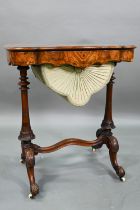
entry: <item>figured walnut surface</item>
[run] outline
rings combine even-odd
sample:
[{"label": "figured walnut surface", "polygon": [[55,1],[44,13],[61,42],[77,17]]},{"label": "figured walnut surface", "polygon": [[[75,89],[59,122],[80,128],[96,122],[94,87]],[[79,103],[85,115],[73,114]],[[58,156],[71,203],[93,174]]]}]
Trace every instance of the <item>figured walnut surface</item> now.
[{"label": "figured walnut surface", "polygon": [[39,65],[47,63],[55,66],[59,66],[67,64],[77,67],[81,68],[85,68],[94,64],[104,64],[110,62],[119,62],[124,61],[129,62],[133,61],[135,45],[129,45],[127,46],[66,46],[48,47],[42,46],[44,47],[22,47],[18,46],[12,47],[7,47],[7,56],[9,65],[20,66]]}]

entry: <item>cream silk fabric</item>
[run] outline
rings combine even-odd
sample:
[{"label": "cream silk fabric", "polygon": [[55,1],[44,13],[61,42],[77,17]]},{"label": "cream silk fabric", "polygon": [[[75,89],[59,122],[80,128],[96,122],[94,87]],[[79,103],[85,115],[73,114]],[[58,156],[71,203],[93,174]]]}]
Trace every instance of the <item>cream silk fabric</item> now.
[{"label": "cream silk fabric", "polygon": [[84,69],[84,70],[72,66],[66,65],[65,65],[58,67],[53,67],[52,65],[46,64],[41,65],[37,66],[32,66],[32,70],[35,76],[46,85],[54,91],[63,96],[67,98],[70,103],[76,106],[82,106],[86,104],[90,99],[91,96],[95,93],[102,89],[109,81],[112,75],[114,68],[114,63],[107,63],[109,64],[102,65],[96,66],[98,65],[93,65]]}]

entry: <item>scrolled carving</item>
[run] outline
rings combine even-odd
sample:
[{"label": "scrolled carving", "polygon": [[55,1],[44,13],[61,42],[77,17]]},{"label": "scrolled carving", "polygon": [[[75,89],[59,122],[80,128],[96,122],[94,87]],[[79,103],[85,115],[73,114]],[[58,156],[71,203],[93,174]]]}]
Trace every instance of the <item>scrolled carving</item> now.
[{"label": "scrolled carving", "polygon": [[119,145],[117,139],[113,136],[106,136],[105,142],[104,142],[108,148],[109,150],[109,152],[111,163],[116,172],[116,173],[120,178],[124,177],[125,173],[125,172],[122,166],[118,165],[117,157],[117,153],[119,149]]},{"label": "scrolled carving", "polygon": [[30,190],[31,192],[33,197],[37,195],[39,192],[39,186],[35,183],[31,185]]},{"label": "scrolled carving", "polygon": [[38,153],[38,149],[39,151],[40,146],[35,144],[32,144],[32,146],[34,150],[34,155],[37,155]]},{"label": "scrolled carving", "polygon": [[39,193],[39,188],[35,181],[34,169],[35,163],[35,154],[33,145],[30,141],[29,143],[24,142],[24,144],[25,158],[26,166],[29,179],[30,185],[30,192],[29,197],[32,198]]},{"label": "scrolled carving", "polygon": [[107,136],[107,146],[111,151],[112,152],[117,153],[119,149],[119,145],[117,139],[113,136]]},{"label": "scrolled carving", "polygon": [[27,168],[30,168],[34,166],[35,165],[35,161],[34,152],[33,148],[29,147],[26,148],[25,146],[25,150],[26,162]]},{"label": "scrolled carving", "polygon": [[103,129],[101,128],[97,130],[96,133],[96,137],[103,136],[112,136],[113,134],[111,131],[111,129]]}]

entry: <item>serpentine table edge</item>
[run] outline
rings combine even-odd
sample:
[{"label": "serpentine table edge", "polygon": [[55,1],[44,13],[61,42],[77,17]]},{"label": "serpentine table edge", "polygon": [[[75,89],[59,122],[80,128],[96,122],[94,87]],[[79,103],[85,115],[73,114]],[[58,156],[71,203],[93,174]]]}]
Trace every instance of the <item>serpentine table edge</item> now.
[{"label": "serpentine table edge", "polygon": [[126,46],[75,46],[43,47],[6,47],[7,51],[7,56],[9,65],[20,66],[39,65],[47,63],[56,66],[67,64],[77,67],[81,68],[85,68],[94,64],[104,64],[110,62],[119,62],[124,61],[129,62],[133,61],[134,55],[134,49],[137,48],[133,45],[130,45]]}]

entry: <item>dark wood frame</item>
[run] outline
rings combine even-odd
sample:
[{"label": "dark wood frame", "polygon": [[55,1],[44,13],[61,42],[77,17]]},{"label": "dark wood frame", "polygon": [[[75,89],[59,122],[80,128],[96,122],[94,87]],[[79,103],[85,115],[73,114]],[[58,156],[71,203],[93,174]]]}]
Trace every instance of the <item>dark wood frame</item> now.
[{"label": "dark wood frame", "polygon": [[28,100],[28,94],[29,84],[27,74],[27,70],[29,69],[29,65],[39,65],[45,63],[50,63],[55,66],[59,66],[63,64],[68,64],[85,69],[84,68],[93,64],[102,64],[107,63],[111,61],[116,63],[123,61],[132,61],[134,54],[134,50],[135,46],[106,46],[101,47],[97,46],[86,47],[76,46],[78,47],[70,46],[64,47],[11,47],[7,48],[8,57],[8,61],[10,65],[17,65],[20,72],[20,80],[19,84],[21,92],[22,110],[22,125],[19,137],[18,138],[21,142],[22,152],[21,157],[23,164],[25,161],[30,184],[30,197],[36,196],[39,192],[39,188],[35,181],[34,169],[35,163],[35,156],[39,153],[48,153],[53,152],[62,148],[69,145],[76,145],[90,147],[96,149],[100,148],[105,144],[109,150],[109,154],[111,163],[116,173],[122,181],[125,174],[124,169],[118,164],[117,159],[117,153],[119,149],[119,145],[117,139],[113,135],[111,130],[115,127],[114,123],[112,119],[112,101],[113,85],[115,77],[113,73],[109,83],[107,84],[106,95],[106,102],[104,118],[101,125],[101,128],[97,130],[96,135],[96,140],[89,141],[80,139],[73,138],[65,139],[51,146],[45,147],[41,147],[31,142],[35,137],[35,136],[31,128],[30,122]]}]

